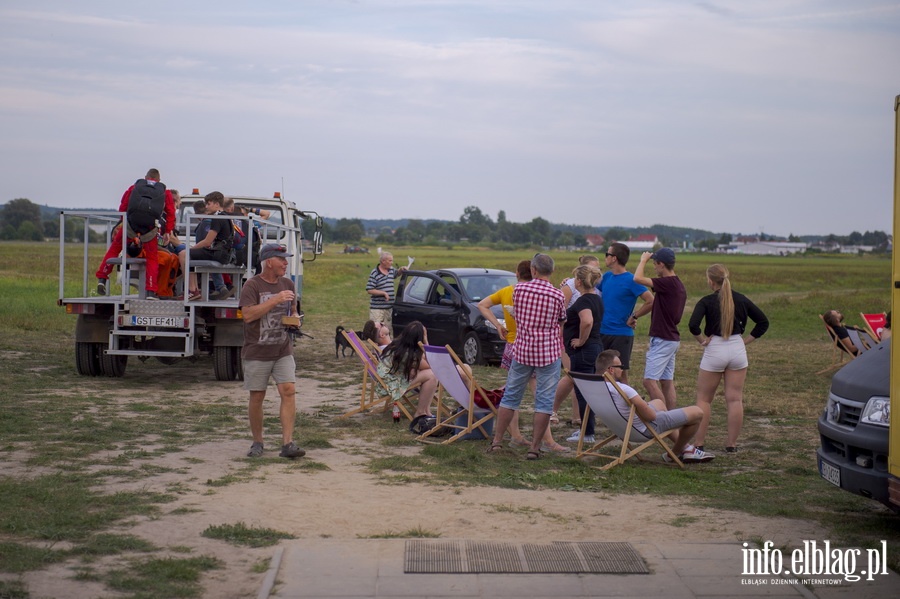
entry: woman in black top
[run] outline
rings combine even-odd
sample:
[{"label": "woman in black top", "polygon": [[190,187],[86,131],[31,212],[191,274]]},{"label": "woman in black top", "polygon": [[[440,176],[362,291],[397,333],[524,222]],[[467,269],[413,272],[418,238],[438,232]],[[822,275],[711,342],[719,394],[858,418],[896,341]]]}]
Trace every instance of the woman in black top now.
[{"label": "woman in black top", "polygon": [[[595,287],[602,274],[598,268],[590,265],[582,265],[574,269],[573,276],[576,291],[581,293],[567,310],[567,319],[563,328],[563,341],[565,350],[570,362],[569,371],[594,374],[596,359],[603,348],[599,330],[603,314],[603,303]],[[593,411],[583,427],[585,442],[593,443],[595,421]],[[575,388],[579,411],[579,418],[583,421],[587,403],[577,387]],[[578,442],[582,431],[575,431],[567,440],[571,442]]]},{"label": "woman in black top", "polygon": [[[732,290],[727,268],[720,264],[714,264],[707,269],[708,284],[714,293],[706,296],[697,303],[689,322],[689,330],[705,349],[700,365],[697,386],[697,405],[703,409],[704,416],[695,439],[696,448],[702,449],[709,424],[712,400],[723,376],[727,415],[727,433],[726,452],[735,452],[737,439],[741,430],[743,419],[742,395],[748,367],[746,345],[763,335],[768,328],[768,321],[764,313],[746,297]],[[756,325],[746,338],[742,338],[749,317]],[[705,318],[705,324],[702,334],[700,325]]]}]

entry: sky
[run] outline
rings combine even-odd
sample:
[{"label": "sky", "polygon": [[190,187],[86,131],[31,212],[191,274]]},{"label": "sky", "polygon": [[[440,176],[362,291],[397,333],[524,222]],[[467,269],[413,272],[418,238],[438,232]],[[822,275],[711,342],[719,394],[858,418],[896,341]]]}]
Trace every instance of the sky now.
[{"label": "sky", "polygon": [[900,3],[891,0],[796,0],[712,1],[438,0],[134,1],[2,0],[0,14],[0,204],[19,197],[54,207],[115,209],[125,189],[154,166],[170,188],[268,196],[277,190],[304,209],[335,218],[409,218],[457,220],[469,205],[496,219],[501,210],[509,221],[523,223],[538,217],[557,223],[636,227],[663,224],[729,232],[808,235],[892,228],[895,96],[900,93]]}]

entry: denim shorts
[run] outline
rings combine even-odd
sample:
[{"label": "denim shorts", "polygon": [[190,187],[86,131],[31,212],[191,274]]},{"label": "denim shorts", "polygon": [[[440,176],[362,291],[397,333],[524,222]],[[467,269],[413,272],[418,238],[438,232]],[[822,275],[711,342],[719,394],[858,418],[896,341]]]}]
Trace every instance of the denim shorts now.
[{"label": "denim shorts", "polygon": [[266,391],[270,377],[278,384],[295,382],[295,374],[296,368],[293,354],[274,361],[243,361],[244,383],[243,388],[248,391]]},{"label": "denim shorts", "polygon": [[535,393],[535,413],[552,414],[555,393],[560,377],[560,370],[561,360],[558,359],[547,365],[538,367],[525,365],[515,360],[511,364],[503,397],[500,404],[501,407],[513,410],[518,410],[527,385],[532,375],[536,376],[537,382]]},{"label": "denim shorts", "polygon": [[644,376],[643,378],[656,381],[665,380],[674,380],[675,357],[680,345],[680,341],[665,340],[658,337],[650,337],[650,342],[646,357]]}]

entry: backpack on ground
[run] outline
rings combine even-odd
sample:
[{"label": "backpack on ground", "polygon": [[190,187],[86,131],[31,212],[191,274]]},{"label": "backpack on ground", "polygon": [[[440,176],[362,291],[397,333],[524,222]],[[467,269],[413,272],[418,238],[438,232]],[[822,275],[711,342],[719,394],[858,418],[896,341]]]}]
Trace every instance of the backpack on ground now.
[{"label": "backpack on ground", "polygon": [[163,217],[165,205],[166,187],[162,182],[155,182],[151,184],[145,179],[138,179],[134,185],[129,199],[126,213],[129,226],[132,231],[139,234],[145,234],[155,230],[157,221]]}]

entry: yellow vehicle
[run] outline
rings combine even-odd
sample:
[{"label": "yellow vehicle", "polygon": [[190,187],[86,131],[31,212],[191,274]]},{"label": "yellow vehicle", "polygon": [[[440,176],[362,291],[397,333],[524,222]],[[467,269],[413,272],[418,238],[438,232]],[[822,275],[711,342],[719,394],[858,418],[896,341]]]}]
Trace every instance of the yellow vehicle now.
[{"label": "yellow vehicle", "polygon": [[[817,451],[818,470],[823,479],[843,490],[876,500],[900,513],[900,412],[892,408],[893,398],[900,397],[896,390],[900,382],[900,353],[893,351],[891,337],[852,360],[834,375],[825,408],[818,421],[820,445]],[[895,100],[895,165],[893,234],[895,238],[900,231],[900,95]],[[900,303],[900,263],[895,252],[892,258],[892,312]]]}]

